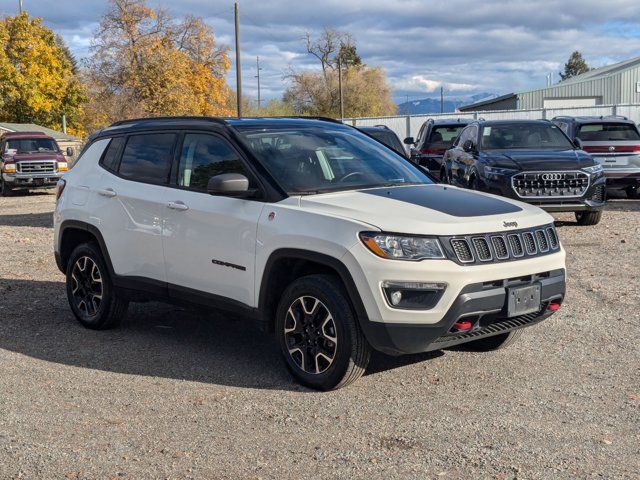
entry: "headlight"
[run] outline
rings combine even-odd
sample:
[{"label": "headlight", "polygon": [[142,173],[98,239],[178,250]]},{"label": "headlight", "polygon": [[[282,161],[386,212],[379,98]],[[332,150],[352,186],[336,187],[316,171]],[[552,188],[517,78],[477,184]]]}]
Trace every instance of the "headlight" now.
[{"label": "headlight", "polygon": [[63,171],[68,171],[68,163],[66,162],[58,162],[58,171],[62,172]]},{"label": "headlight", "polygon": [[595,164],[595,165],[588,167],[586,167],[582,168],[582,170],[591,174],[595,174],[602,173],[603,169],[601,164]]},{"label": "headlight", "polygon": [[4,165],[3,170],[6,173],[15,173],[16,171],[16,164],[14,163],[9,163]]},{"label": "headlight", "polygon": [[383,258],[392,259],[416,261],[424,259],[441,259],[445,258],[441,246],[436,238],[413,236],[404,236],[372,232],[361,232],[360,238],[368,249],[378,256]]},{"label": "headlight", "polygon": [[484,169],[485,176],[491,177],[492,176],[499,176],[510,175],[516,173],[518,170],[506,168],[496,167],[485,166]]}]

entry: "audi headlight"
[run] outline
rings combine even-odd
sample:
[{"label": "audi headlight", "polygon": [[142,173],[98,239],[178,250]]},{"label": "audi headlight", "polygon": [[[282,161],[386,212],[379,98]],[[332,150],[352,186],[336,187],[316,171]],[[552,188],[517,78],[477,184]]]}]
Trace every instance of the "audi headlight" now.
[{"label": "audi headlight", "polygon": [[601,164],[600,165],[599,163],[592,166],[582,168],[582,170],[591,174],[598,174],[603,172],[603,168]]},{"label": "audi headlight", "polygon": [[517,172],[518,170],[507,168],[497,167],[485,166],[484,169],[485,176],[490,177],[502,176],[511,175]]},{"label": "audi headlight", "polygon": [[378,256],[384,258],[401,260],[416,261],[426,259],[444,259],[445,257],[442,249],[438,240],[432,237],[410,236],[399,235],[371,232],[361,232],[360,238],[368,249]]}]

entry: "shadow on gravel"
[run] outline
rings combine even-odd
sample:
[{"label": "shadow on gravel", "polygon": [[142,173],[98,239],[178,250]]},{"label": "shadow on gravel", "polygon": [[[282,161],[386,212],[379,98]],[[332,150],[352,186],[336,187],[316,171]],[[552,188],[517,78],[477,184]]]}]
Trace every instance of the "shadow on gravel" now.
[{"label": "shadow on gravel", "polygon": [[[63,282],[0,279],[0,348],[45,361],[78,367],[118,373],[192,381],[247,388],[313,392],[297,384],[288,374],[273,336],[261,332],[246,319],[234,318],[218,313],[204,312],[158,303],[132,303],[124,324],[115,330],[94,331],[83,328],[74,318],[67,304]],[[436,352],[397,358],[378,354],[373,357],[367,374],[373,374],[433,358],[443,354]]]},{"label": "shadow on gravel", "polygon": [[640,200],[624,199],[609,200],[606,207],[605,214],[606,216],[606,211],[617,211],[636,212],[640,212]]},{"label": "shadow on gravel", "polygon": [[42,213],[12,214],[13,215],[0,215],[0,226],[29,227],[34,227],[53,228],[53,212],[44,212]]}]

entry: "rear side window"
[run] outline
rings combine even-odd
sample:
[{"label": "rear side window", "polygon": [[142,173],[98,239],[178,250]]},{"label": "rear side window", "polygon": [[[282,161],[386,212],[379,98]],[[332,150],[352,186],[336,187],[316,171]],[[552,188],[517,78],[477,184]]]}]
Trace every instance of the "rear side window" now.
[{"label": "rear side window", "polygon": [[118,154],[124,142],[124,137],[117,137],[111,139],[102,159],[101,165],[109,170],[113,171],[117,171]]},{"label": "rear side window", "polygon": [[429,144],[436,144],[437,146],[448,147],[452,146],[454,141],[458,136],[464,127],[464,125],[457,125],[453,126],[441,126],[435,127],[432,131],[428,141]]},{"label": "rear side window", "polygon": [[235,150],[222,138],[207,134],[185,134],[178,170],[178,185],[184,187],[199,191],[206,191],[209,179],[214,176],[225,173],[239,173],[249,177],[243,164]]},{"label": "rear side window", "polygon": [[640,135],[634,125],[623,123],[618,124],[614,123],[596,123],[594,124],[586,124],[581,126],[578,131],[577,136],[583,141],[636,141],[640,140]]},{"label": "rear side window", "polygon": [[119,174],[124,177],[136,181],[165,184],[168,179],[176,136],[173,132],[153,134],[132,135],[128,138],[119,167]]}]

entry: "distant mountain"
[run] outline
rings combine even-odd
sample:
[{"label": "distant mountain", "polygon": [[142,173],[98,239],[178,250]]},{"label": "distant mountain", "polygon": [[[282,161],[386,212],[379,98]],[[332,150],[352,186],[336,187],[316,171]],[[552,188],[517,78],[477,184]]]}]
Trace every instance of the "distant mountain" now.
[{"label": "distant mountain", "polygon": [[[440,113],[441,109],[440,97],[434,97],[400,103],[398,105],[398,114],[403,115],[414,115],[436,113]],[[483,100],[497,97],[499,95],[492,93],[480,93],[478,94],[461,96],[445,97],[444,102],[444,113],[454,112],[456,108]]]}]

